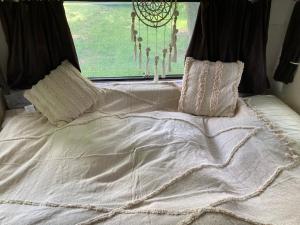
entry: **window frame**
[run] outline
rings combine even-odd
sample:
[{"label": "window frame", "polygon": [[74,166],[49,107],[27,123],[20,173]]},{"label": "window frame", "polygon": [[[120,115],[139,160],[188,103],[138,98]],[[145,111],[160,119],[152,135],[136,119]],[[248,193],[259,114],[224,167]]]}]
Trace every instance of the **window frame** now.
[{"label": "window frame", "polygon": [[[129,76],[109,77],[88,77],[88,79],[94,82],[103,82],[122,81],[151,81],[154,79],[154,75],[150,75],[149,77],[141,76]],[[109,0],[111,1],[105,0],[64,0],[64,2],[132,2],[132,0]],[[182,79],[183,75],[184,74],[170,74],[163,78],[159,78],[159,80],[177,80]],[[197,0],[177,0],[177,2],[201,2],[201,0],[195,1]]]},{"label": "window frame", "polygon": [[[132,2],[132,0],[109,0],[111,1],[105,0],[64,0],[64,2]],[[177,2],[199,2],[200,4],[201,0],[177,0]]]}]

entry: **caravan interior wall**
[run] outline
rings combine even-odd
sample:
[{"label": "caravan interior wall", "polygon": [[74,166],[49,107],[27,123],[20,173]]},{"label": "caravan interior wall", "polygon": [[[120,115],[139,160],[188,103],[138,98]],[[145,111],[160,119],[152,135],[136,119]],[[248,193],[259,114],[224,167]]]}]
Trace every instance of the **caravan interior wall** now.
[{"label": "caravan interior wall", "polygon": [[288,26],[293,9],[295,2],[294,0],[273,0],[272,3],[270,19],[269,30],[269,36],[267,48],[267,65],[268,73],[272,88],[272,92],[280,98],[296,111],[300,114],[300,104],[298,91],[300,86],[300,71],[299,66],[293,82],[287,85],[281,82],[276,82],[273,78],[274,73],[278,64],[282,46]]}]

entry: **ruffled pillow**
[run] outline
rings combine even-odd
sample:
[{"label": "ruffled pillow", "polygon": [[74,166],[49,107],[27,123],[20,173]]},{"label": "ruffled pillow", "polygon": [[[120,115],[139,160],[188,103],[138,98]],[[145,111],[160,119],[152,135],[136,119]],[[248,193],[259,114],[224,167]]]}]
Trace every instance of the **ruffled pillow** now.
[{"label": "ruffled pillow", "polygon": [[78,70],[73,65],[67,61],[64,62],[42,80],[41,80],[29,90],[25,91],[24,96],[27,99],[35,106],[37,110],[41,112],[44,116],[48,118],[49,122],[57,126],[62,126],[77,118],[95,104],[97,100],[97,90],[91,82],[82,76]]},{"label": "ruffled pillow", "polygon": [[195,115],[215,117],[231,117],[235,115],[235,113],[238,97],[238,88],[243,71],[244,65],[241,61],[230,63],[224,63],[219,61],[215,62],[205,61],[200,61],[189,57],[186,58],[182,89],[179,104],[179,111]]}]

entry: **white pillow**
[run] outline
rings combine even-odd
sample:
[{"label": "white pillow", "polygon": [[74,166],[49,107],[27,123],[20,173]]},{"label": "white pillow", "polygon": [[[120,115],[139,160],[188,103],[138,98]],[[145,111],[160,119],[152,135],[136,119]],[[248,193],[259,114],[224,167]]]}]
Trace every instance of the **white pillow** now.
[{"label": "white pillow", "polygon": [[70,63],[67,61],[64,62],[42,80],[41,80],[29,90],[25,91],[24,96],[27,99],[53,124],[57,126],[62,126],[77,118],[97,102],[97,89],[90,81],[81,76],[80,72]]},{"label": "white pillow", "polygon": [[203,61],[196,60],[190,57],[186,58],[181,96],[179,102],[179,111],[185,112],[189,114],[216,117],[225,116],[230,117],[234,116],[238,98],[238,88],[243,71],[244,65],[242,62],[225,63],[218,61],[217,62]]}]

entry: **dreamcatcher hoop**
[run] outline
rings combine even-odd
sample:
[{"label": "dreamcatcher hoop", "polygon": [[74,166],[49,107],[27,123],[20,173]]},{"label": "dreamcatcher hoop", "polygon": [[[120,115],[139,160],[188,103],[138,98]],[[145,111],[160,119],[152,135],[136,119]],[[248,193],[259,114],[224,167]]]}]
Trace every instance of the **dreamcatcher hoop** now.
[{"label": "dreamcatcher hoop", "polygon": [[132,3],[135,14],[144,25],[154,28],[157,28],[162,27],[169,23],[177,12],[177,0],[163,0],[157,1],[153,0],[149,1],[145,0],[133,0]]},{"label": "dreamcatcher hoop", "polygon": [[[158,29],[164,26],[164,40],[162,52],[162,70],[161,77],[164,78],[166,77],[166,71],[171,72],[171,61],[176,63],[177,59],[177,36],[178,30],[176,25],[179,12],[177,9],[177,0],[132,0],[132,6],[133,10],[131,14],[132,21],[131,28],[131,39],[134,43],[134,57],[135,61],[138,59],[140,70],[142,67],[142,45],[143,39],[141,35],[140,22],[144,24],[147,28],[146,68],[145,76],[149,78],[150,70],[149,66],[150,60],[150,53],[151,49],[148,45],[148,27],[155,28],[156,36],[156,44],[154,62],[155,66],[154,73],[154,80],[156,83],[159,79],[159,74],[158,67],[160,56],[159,58],[158,45]],[[166,31],[166,25],[171,22],[171,39],[168,47],[166,47],[165,39]],[[135,21],[137,16],[138,22],[138,29],[136,29]],[[168,52],[168,67],[166,65],[166,60],[167,54]]]}]

